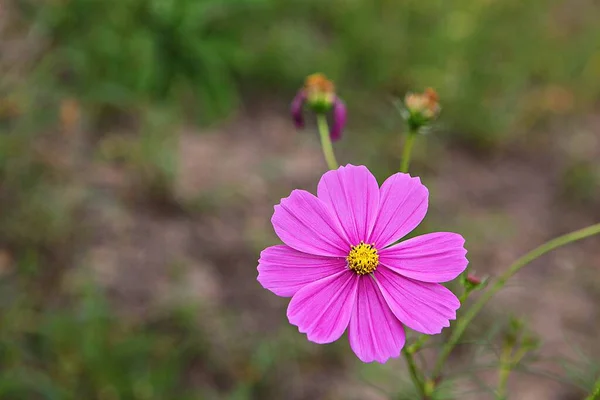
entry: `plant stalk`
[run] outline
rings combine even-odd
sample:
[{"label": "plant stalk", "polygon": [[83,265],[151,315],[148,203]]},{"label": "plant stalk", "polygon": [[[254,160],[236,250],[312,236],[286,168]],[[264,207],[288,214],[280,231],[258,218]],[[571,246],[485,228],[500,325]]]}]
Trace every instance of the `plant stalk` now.
[{"label": "plant stalk", "polygon": [[596,380],[595,384],[594,389],[593,387],[591,394],[584,400],[600,400],[600,377]]},{"label": "plant stalk", "polygon": [[522,268],[543,255],[555,249],[574,242],[596,235],[600,233],[600,222],[582,229],[557,237],[536,248],[515,261],[497,280],[469,309],[459,320],[448,341],[443,347],[435,365],[433,374],[434,378],[440,375],[445,364],[452,351],[459,341],[467,327],[482,309],[485,305],[499,290],[503,288],[508,280]]},{"label": "plant stalk", "polygon": [[330,170],[334,170],[338,168],[338,164],[334,153],[332,144],[328,125],[326,116],[322,113],[317,113],[317,124],[324,156],[325,159]]},{"label": "plant stalk", "polygon": [[425,389],[425,385],[423,380],[419,373],[415,360],[412,353],[405,348],[402,352],[408,366],[411,378],[412,381],[418,392],[421,399],[426,400],[427,396]]},{"label": "plant stalk", "polygon": [[417,132],[411,130],[407,134],[402,154],[400,170],[399,171],[404,173],[408,173],[411,157],[412,152],[417,134]]}]

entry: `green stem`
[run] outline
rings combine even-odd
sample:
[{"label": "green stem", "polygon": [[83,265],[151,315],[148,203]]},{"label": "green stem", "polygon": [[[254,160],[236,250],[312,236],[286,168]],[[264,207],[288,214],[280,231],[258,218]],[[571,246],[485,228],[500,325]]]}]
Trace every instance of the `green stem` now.
[{"label": "green stem", "polygon": [[421,378],[412,353],[405,348],[402,352],[407,363],[412,381],[422,399],[426,399],[427,397],[423,380]]},{"label": "green stem", "polygon": [[408,173],[411,157],[411,155],[417,133],[413,131],[409,131],[406,137],[402,154],[400,172]]},{"label": "green stem", "polygon": [[329,169],[333,170],[338,168],[338,164],[334,153],[327,121],[325,114],[319,113],[317,115],[317,124],[324,156],[327,163]]},{"label": "green stem", "polygon": [[512,350],[511,346],[504,345],[500,360],[500,366],[498,382],[497,393],[497,398],[500,400],[505,400],[507,392],[508,380],[511,370],[512,365],[511,358]]},{"label": "green stem", "polygon": [[594,389],[593,387],[591,394],[584,400],[600,400],[600,377],[596,380],[595,384]]},{"label": "green stem", "polygon": [[417,338],[417,339],[413,344],[409,346],[408,351],[413,354],[414,354],[421,350],[422,348],[426,343],[429,340],[430,336],[428,335],[422,335]]},{"label": "green stem", "polygon": [[515,369],[527,353],[528,353],[529,349],[527,348],[522,348],[518,351],[517,351],[512,360],[513,365],[513,369]]},{"label": "green stem", "polygon": [[557,237],[534,249],[517,260],[502,274],[491,288],[483,293],[483,294],[458,321],[456,327],[453,331],[448,341],[442,349],[434,368],[433,377],[439,376],[445,363],[452,351],[459,341],[467,327],[471,322],[483,308],[486,303],[506,284],[507,280],[515,274],[522,268],[541,256],[555,249],[573,242],[593,236],[600,233],[600,223]]}]

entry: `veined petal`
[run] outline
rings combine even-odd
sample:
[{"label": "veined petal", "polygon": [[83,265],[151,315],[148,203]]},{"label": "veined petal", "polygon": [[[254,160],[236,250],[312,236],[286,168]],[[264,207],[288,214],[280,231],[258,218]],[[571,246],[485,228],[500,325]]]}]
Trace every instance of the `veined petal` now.
[{"label": "veined petal", "polygon": [[351,244],[356,245],[368,238],[372,230],[377,215],[379,199],[379,187],[375,178],[365,166],[355,166],[350,164],[325,173],[319,182],[317,189],[318,198],[328,205],[344,230]]},{"label": "veined petal", "polygon": [[352,349],[361,361],[366,362],[376,361],[382,363],[393,357],[398,357],[405,343],[405,334],[403,326],[390,309],[373,278],[368,275],[360,278],[354,310],[350,321],[348,338]]},{"label": "veined petal", "polygon": [[300,289],[305,286],[320,279],[333,275],[346,269],[346,262],[344,258],[318,256],[300,252],[286,245],[276,245],[268,248],[262,251],[260,256],[258,268],[259,275],[257,279],[263,287],[271,291],[277,295],[285,297],[291,297]]},{"label": "veined petal", "polygon": [[421,183],[419,178],[413,178],[409,174],[397,173],[390,177],[382,184],[380,192],[379,211],[369,242],[374,243],[377,248],[381,249],[395,242],[413,230],[424,219],[428,206],[428,189]]},{"label": "veined petal", "polygon": [[425,282],[446,282],[454,279],[466,269],[468,262],[466,255],[467,251],[464,247],[465,240],[460,234],[446,232],[437,232],[415,237],[379,251],[379,262],[395,272],[409,278]]},{"label": "veined petal", "polygon": [[450,320],[456,319],[456,310],[461,306],[458,298],[449,290],[440,284],[420,282],[399,275],[384,266],[380,265],[374,274],[378,285],[387,303],[396,317],[405,325],[416,331],[427,334],[439,334],[444,327],[450,326]]},{"label": "veined petal", "polygon": [[287,315],[290,323],[297,326],[301,333],[306,333],[309,340],[318,343],[329,343],[339,339],[348,326],[356,297],[357,287],[359,276],[347,270],[314,282],[304,287],[293,296],[288,308]]},{"label": "veined petal", "polygon": [[293,190],[289,197],[282,199],[279,205],[275,205],[275,210],[271,221],[276,233],[285,244],[299,251],[311,254],[324,256],[341,257],[347,256],[350,246],[337,220],[332,214],[328,206],[312,194],[302,190]]}]

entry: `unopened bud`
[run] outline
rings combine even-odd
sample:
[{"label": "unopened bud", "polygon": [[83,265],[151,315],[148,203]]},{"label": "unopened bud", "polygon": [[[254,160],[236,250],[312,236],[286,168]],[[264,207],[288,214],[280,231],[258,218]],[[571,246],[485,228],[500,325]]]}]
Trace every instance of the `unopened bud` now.
[{"label": "unopened bud", "polygon": [[468,273],[462,276],[462,280],[461,281],[464,287],[469,291],[477,290],[481,289],[485,287],[487,283],[488,278],[482,278],[472,273]]},{"label": "unopened bud", "polygon": [[334,105],[335,97],[335,87],[332,81],[328,80],[323,74],[317,73],[307,77],[305,81],[304,88],[307,98],[307,104],[315,113],[325,113],[330,111]]},{"label": "unopened bud", "polygon": [[407,111],[405,118],[411,130],[416,132],[434,120],[439,114],[441,110],[439,103],[439,97],[436,91],[431,88],[427,88],[424,93],[410,93],[406,95],[404,103]]},{"label": "unopened bud", "polygon": [[305,105],[314,112],[318,114],[324,114],[333,111],[333,122],[330,133],[331,140],[335,141],[341,138],[343,130],[345,126],[347,117],[347,112],[345,104],[335,93],[335,87],[332,81],[328,80],[323,74],[315,73],[306,78],[303,88],[299,90],[291,104],[291,112],[295,126],[299,129],[304,128],[304,122],[303,109]]},{"label": "unopened bud", "polygon": [[467,276],[467,282],[471,283],[473,285],[478,285],[482,283],[481,279],[475,275],[470,273]]}]

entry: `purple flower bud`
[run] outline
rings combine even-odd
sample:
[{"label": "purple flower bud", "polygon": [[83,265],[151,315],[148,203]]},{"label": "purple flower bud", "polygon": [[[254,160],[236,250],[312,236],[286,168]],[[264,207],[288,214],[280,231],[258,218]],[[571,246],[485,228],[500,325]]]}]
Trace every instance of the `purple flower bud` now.
[{"label": "purple flower bud", "polygon": [[304,89],[298,91],[291,104],[290,110],[295,124],[296,128],[300,129],[304,128],[303,108],[307,98],[306,93]]},{"label": "purple flower bud", "polygon": [[473,274],[469,273],[467,276],[466,280],[471,284],[476,285],[480,285],[482,282],[481,278]]},{"label": "purple flower bud", "polygon": [[333,110],[333,122],[332,127],[330,132],[330,136],[332,141],[336,141],[340,139],[347,120],[347,112],[346,107],[343,101],[336,96],[334,101]]}]

